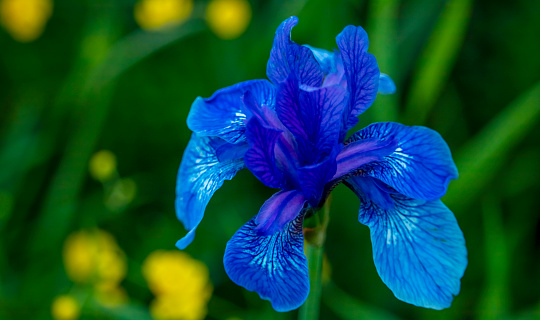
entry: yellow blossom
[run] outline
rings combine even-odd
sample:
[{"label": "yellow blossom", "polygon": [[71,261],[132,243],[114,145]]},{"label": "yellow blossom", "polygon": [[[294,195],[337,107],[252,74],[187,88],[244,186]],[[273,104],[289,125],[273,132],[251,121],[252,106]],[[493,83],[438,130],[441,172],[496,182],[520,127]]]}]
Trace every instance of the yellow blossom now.
[{"label": "yellow blossom", "polygon": [[164,294],[156,297],[150,304],[150,312],[153,318],[157,320],[197,320],[204,319],[207,313],[207,307],[206,309],[207,300],[192,298],[188,297],[184,294]]},{"label": "yellow blossom", "polygon": [[107,150],[101,150],[93,155],[90,160],[89,165],[89,170],[92,177],[97,180],[103,182],[111,179],[116,173],[116,159],[115,155],[111,152]]},{"label": "yellow blossom", "polygon": [[93,230],[91,231],[83,230],[72,234],[68,237],[64,245],[63,254],[65,268],[69,278],[75,282],[99,284],[101,283],[116,284],[120,283],[125,276],[127,267],[125,255],[118,246],[114,238],[107,232],[100,230]]},{"label": "yellow blossom", "polygon": [[251,18],[251,8],[249,2],[246,0],[212,0],[208,5],[206,11],[206,19],[209,26],[217,36],[223,39],[233,39],[239,37],[246,30]]},{"label": "yellow blossom", "polygon": [[30,42],[38,38],[43,32],[45,25],[52,13],[53,4],[51,0],[0,0],[0,21],[1,23],[14,39],[20,42]]},{"label": "yellow blossom", "polygon": [[69,295],[60,295],[54,299],[51,309],[51,314],[54,320],[74,320],[79,318],[80,314],[80,306],[77,300],[73,296]]},{"label": "yellow blossom", "polygon": [[159,319],[186,319],[191,320],[203,319],[206,314],[206,305],[211,296],[212,288],[209,278],[209,274],[208,269],[205,264],[190,257],[187,253],[179,251],[165,251],[159,250],[150,254],[143,263],[142,270],[145,278],[151,291],[156,295],[156,299],[151,304],[150,310],[154,318]]},{"label": "yellow blossom", "polygon": [[188,18],[192,11],[193,7],[193,0],[141,0],[135,5],[134,12],[135,20],[141,28],[148,30],[157,30],[167,26],[178,25],[184,22]]}]

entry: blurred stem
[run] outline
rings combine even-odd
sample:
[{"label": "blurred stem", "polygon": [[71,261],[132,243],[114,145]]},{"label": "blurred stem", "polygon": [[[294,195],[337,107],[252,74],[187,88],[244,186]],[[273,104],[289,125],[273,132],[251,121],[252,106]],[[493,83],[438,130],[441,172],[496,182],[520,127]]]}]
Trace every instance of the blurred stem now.
[{"label": "blurred stem", "polygon": [[510,266],[509,265],[510,260],[508,248],[508,238],[504,229],[503,212],[499,201],[496,196],[492,195],[484,198],[482,209],[484,230],[486,259],[485,268],[485,288],[478,305],[478,320],[484,320],[499,319],[507,314],[508,306],[508,296],[507,292],[509,292],[508,283]]},{"label": "blurred stem", "polygon": [[[370,37],[370,52],[376,56],[380,71],[387,74],[395,80],[399,79],[397,78],[395,65],[397,52],[397,19],[400,0],[375,0],[369,2],[368,26],[367,27]],[[397,121],[398,115],[398,97],[396,93],[392,95],[379,95],[375,102],[376,107],[372,109],[373,117],[375,122],[390,121]]]},{"label": "blurred stem", "polygon": [[330,204],[330,197],[325,203],[320,213],[316,214],[311,218],[316,220],[316,225],[312,228],[304,228],[305,246],[305,252],[307,257],[310,283],[310,291],[307,299],[299,310],[299,315],[298,319],[303,320],[313,320],[319,318],[322,280],[322,262],[324,249],[324,245],[329,218]]},{"label": "blurred stem", "polygon": [[423,124],[426,120],[431,109],[439,96],[442,89],[452,69],[458,53],[462,45],[465,33],[470,19],[472,7],[472,0],[450,0],[446,5],[434,29],[422,54],[419,59],[415,74],[412,82],[410,91],[406,106],[405,124]]}]

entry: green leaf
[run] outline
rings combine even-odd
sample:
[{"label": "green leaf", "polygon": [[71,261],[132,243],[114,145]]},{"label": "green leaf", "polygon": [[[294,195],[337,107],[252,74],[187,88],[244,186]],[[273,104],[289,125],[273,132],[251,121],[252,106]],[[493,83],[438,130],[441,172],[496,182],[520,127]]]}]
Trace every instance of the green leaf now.
[{"label": "green leaf", "polygon": [[441,15],[437,24],[418,62],[406,106],[405,124],[423,124],[425,121],[431,109],[439,96],[446,82],[463,42],[464,37],[468,24],[472,7],[472,0],[451,0],[447,4]]},{"label": "green leaf", "polygon": [[458,152],[455,161],[461,176],[451,183],[447,193],[443,200],[450,208],[458,212],[464,209],[476,198],[479,193],[503,167],[512,149],[522,140],[537,121],[540,115],[540,82],[520,96],[501,112]]}]

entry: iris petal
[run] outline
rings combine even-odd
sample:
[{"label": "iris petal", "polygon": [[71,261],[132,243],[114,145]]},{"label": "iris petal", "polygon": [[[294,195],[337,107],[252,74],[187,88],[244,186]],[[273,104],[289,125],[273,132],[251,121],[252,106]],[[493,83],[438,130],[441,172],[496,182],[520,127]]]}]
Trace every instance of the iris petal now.
[{"label": "iris petal", "polygon": [[299,149],[298,153],[303,157],[303,162],[308,165],[315,164],[330,154],[335,146],[339,143],[339,133],[341,116],[344,105],[344,97],[345,93],[344,89],[338,86],[332,86],[309,90],[305,90],[300,88],[293,74],[287,80],[281,83],[278,88],[276,95],[276,113],[283,124],[295,137]]},{"label": "iris petal", "polygon": [[293,190],[288,191],[281,191],[274,194],[271,198],[267,200],[261,208],[255,220],[257,225],[256,229],[260,235],[271,235],[278,231],[282,231],[285,225],[298,216],[304,205],[305,201],[304,196],[299,191]]},{"label": "iris petal", "polygon": [[361,204],[359,218],[361,223],[367,225],[370,229],[374,260],[378,273],[383,281],[392,291],[397,298],[405,302],[418,306],[440,310],[450,306],[454,296],[460,292],[460,282],[467,265],[467,252],[463,235],[452,212],[439,200],[432,201],[416,200],[397,194],[391,195],[396,207],[392,209],[383,209],[368,198],[366,193],[361,195]]},{"label": "iris petal", "polygon": [[262,236],[255,230],[256,226],[255,219],[251,220],[238,230],[228,243],[225,251],[224,262],[225,270],[231,279],[235,283],[244,287],[248,290],[257,292],[262,299],[270,300],[274,309],[281,312],[288,311],[298,308],[307,298],[309,291],[309,280],[307,262],[303,249],[303,234],[302,229],[303,215],[302,214],[284,226],[283,231],[267,236]]},{"label": "iris petal", "polygon": [[366,139],[354,141],[347,144],[337,156],[337,171],[336,171],[333,179],[338,179],[362,168],[366,164],[384,159],[384,157],[393,153],[396,148],[396,141],[392,139],[375,139]]},{"label": "iris petal", "polygon": [[[175,204],[177,217],[184,225],[189,232],[186,236],[178,241],[176,245],[182,250],[192,242],[194,236],[195,230],[201,221],[203,217],[205,209],[210,199],[216,190],[221,187],[224,181],[232,179],[238,171],[244,168],[244,161],[240,158],[230,158],[226,161],[220,162],[212,145],[212,141],[220,138],[199,137],[195,134],[193,134],[187,146],[177,175],[176,196]],[[237,145],[228,145],[235,149]]]},{"label": "iris petal", "polygon": [[271,83],[266,80],[251,80],[218,90],[209,98],[204,98],[198,97],[192,105],[187,121],[188,127],[200,136],[216,136],[225,140],[230,143],[236,143],[245,141],[245,124],[248,117],[241,97],[249,90],[259,106],[274,104],[274,88]]},{"label": "iris petal", "polygon": [[387,74],[381,73],[380,72],[378,91],[378,93],[383,94],[392,94],[396,92],[396,86],[393,80]]},{"label": "iris petal", "polygon": [[291,17],[280,24],[276,32],[269,60],[267,66],[267,77],[276,85],[286,80],[290,74],[294,74],[301,84],[313,87],[318,87],[322,84],[323,78],[323,72],[313,55],[312,51],[308,48],[297,44],[291,41],[290,36],[292,28],[298,23],[298,17]]},{"label": "iris petal", "polygon": [[310,206],[317,208],[321,200],[325,185],[332,180],[337,168],[336,157],[341,148],[337,144],[332,153],[324,160],[314,165],[305,166],[298,169],[298,180],[300,187]]},{"label": "iris petal", "polygon": [[454,163],[449,149],[446,143],[438,133],[426,127],[415,126],[411,127],[396,123],[388,122],[373,124],[359,131],[350,137],[348,143],[365,139],[393,140],[397,141],[397,147],[393,153],[376,162],[372,162],[361,168],[365,174],[381,180],[395,189],[400,193],[414,199],[433,200],[439,199],[446,193],[447,187],[451,179],[456,179],[458,175],[457,169]]},{"label": "iris petal", "polygon": [[391,193],[386,192],[386,188],[378,187],[381,182],[373,178],[365,176],[355,176],[347,179],[344,183],[361,199],[363,195],[371,201],[375,203],[379,208],[386,210],[391,210],[395,208],[395,204],[390,194]]},{"label": "iris petal", "polygon": [[266,185],[273,188],[283,188],[286,184],[283,174],[276,166],[275,159],[275,148],[277,140],[282,133],[282,131],[263,126],[258,118],[254,117],[248,122],[246,134],[249,144],[249,148],[245,155],[245,163],[249,170],[262,182]]},{"label": "iris petal", "polygon": [[343,115],[343,122],[342,137],[344,137],[348,129],[352,128],[358,121],[357,117],[371,106],[377,94],[379,82],[379,69],[375,57],[367,51],[369,43],[367,34],[361,27],[347,26],[336,38],[344,68],[347,81],[347,88],[349,95],[349,101]]}]

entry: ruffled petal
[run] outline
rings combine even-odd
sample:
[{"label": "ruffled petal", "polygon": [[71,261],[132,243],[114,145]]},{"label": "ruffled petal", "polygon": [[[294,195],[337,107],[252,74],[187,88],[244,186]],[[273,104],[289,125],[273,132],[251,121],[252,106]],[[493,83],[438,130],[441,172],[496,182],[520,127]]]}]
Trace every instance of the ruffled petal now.
[{"label": "ruffled petal", "polygon": [[381,73],[380,72],[378,91],[378,93],[383,94],[394,94],[396,91],[396,86],[393,80],[387,74]]},{"label": "ruffled petal", "polygon": [[339,143],[339,133],[341,117],[344,105],[344,99],[345,93],[344,89],[338,86],[325,87],[311,90],[300,89],[294,75],[290,75],[290,77],[279,85],[276,96],[276,112],[283,125],[295,136],[299,151],[298,153],[303,157],[302,161],[307,165],[316,164],[331,153],[335,145]]},{"label": "ruffled petal", "polygon": [[228,243],[225,251],[224,262],[225,270],[233,282],[244,287],[248,290],[257,292],[262,299],[269,300],[275,310],[282,312],[293,310],[302,305],[309,293],[309,281],[307,261],[303,249],[303,234],[302,229],[303,215],[301,214],[285,226],[283,231],[267,236],[262,236],[255,230],[256,226],[255,219],[251,220],[238,230]]},{"label": "ruffled petal", "polygon": [[[216,190],[221,187],[224,181],[232,179],[238,171],[245,167],[244,162],[241,158],[229,158],[224,161],[219,161],[212,143],[216,144],[215,140],[220,138],[199,137],[195,134],[193,134],[185,150],[177,176],[176,195],[175,205],[177,217],[183,224],[188,234],[176,243],[177,248],[183,249],[191,243],[194,237],[195,230],[201,221],[203,217],[205,209],[210,199]],[[238,145],[227,144],[232,148],[238,147]],[[234,152],[230,153],[239,155]]]},{"label": "ruffled petal", "polygon": [[460,292],[460,282],[467,265],[467,252],[463,235],[452,212],[439,200],[432,201],[416,200],[397,194],[390,195],[395,203],[394,209],[383,209],[368,198],[367,193],[360,193],[361,203],[359,221],[370,228],[374,262],[381,279],[392,291],[397,298],[405,302],[418,306],[440,310],[450,306],[454,296]]},{"label": "ruffled petal", "polygon": [[415,126],[411,127],[396,123],[388,122],[373,124],[359,131],[350,137],[348,143],[365,139],[393,140],[397,141],[397,146],[394,152],[380,161],[369,163],[361,168],[365,174],[381,180],[395,189],[400,193],[414,199],[433,200],[439,199],[445,194],[450,180],[458,178],[457,169],[453,161],[450,150],[444,140],[437,132],[425,127]]},{"label": "ruffled petal", "polygon": [[301,84],[313,87],[319,87],[322,83],[324,74],[309,48],[299,45],[291,41],[290,36],[292,28],[298,23],[298,17],[291,17],[280,24],[276,32],[269,60],[267,66],[267,76],[276,85],[286,80],[290,74],[294,74]]},{"label": "ruffled petal", "polygon": [[249,148],[245,155],[244,160],[249,170],[262,182],[266,185],[272,188],[283,188],[286,184],[283,173],[277,168],[276,163],[275,148],[277,140],[283,131],[267,127],[262,125],[258,118],[254,117],[248,122],[246,134],[249,144]]},{"label": "ruffled petal", "polygon": [[355,125],[358,121],[357,117],[371,106],[377,94],[379,82],[379,69],[375,57],[367,51],[369,43],[367,33],[360,27],[348,26],[337,36],[336,41],[339,48],[344,68],[347,81],[347,88],[349,95],[349,100],[346,108],[343,114],[343,123],[342,136],[344,137],[347,131]]},{"label": "ruffled petal", "polygon": [[288,191],[281,191],[274,194],[271,198],[267,200],[261,208],[255,220],[257,226],[255,229],[261,235],[270,235],[283,230],[284,226],[298,216],[304,205],[305,201],[304,196],[299,191],[293,190]]},{"label": "ruffled petal", "polygon": [[274,88],[272,84],[266,80],[251,80],[218,90],[209,98],[204,98],[198,97],[192,105],[187,121],[188,127],[199,136],[216,136],[225,140],[230,143],[236,143],[245,141],[245,125],[248,117],[241,97],[249,90],[259,106],[271,106],[274,102]]}]

